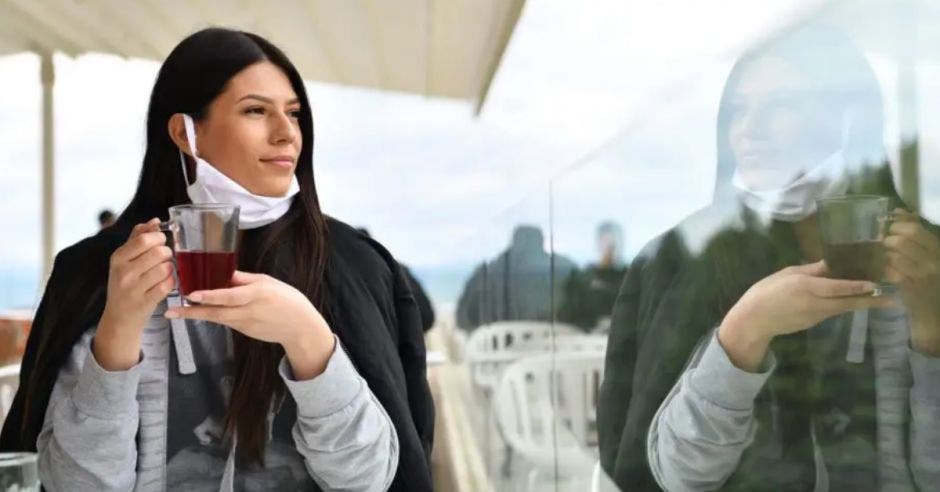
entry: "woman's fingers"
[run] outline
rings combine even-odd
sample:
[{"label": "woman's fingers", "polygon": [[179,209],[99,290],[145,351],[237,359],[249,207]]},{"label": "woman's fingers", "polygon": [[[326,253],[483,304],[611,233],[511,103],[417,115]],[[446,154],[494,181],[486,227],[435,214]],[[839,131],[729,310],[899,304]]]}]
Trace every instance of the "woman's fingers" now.
[{"label": "woman's fingers", "polygon": [[173,268],[171,263],[167,262],[156,264],[139,276],[139,285],[143,288],[142,291],[147,291],[166,279],[168,277],[172,277]]},{"label": "woman's fingers", "polygon": [[186,297],[191,301],[209,305],[222,306],[242,306],[248,304],[253,298],[253,290],[247,284],[242,286],[220,289],[197,291],[191,293]]},{"label": "woman's fingers", "polygon": [[913,283],[913,279],[904,274],[904,273],[890,264],[885,266],[885,280],[893,284],[898,285],[903,285]]},{"label": "woman's fingers", "polygon": [[808,276],[802,279],[810,293],[817,297],[824,298],[839,298],[857,296],[874,293],[878,285],[872,281],[858,280],[831,279],[822,277]]},{"label": "woman's fingers", "polygon": [[816,277],[824,276],[828,273],[828,269],[824,261],[822,260],[816,262],[802,265],[794,265],[781,270],[781,273],[794,274],[801,274]]},{"label": "woman's fingers", "polygon": [[920,263],[903,254],[893,251],[886,251],[886,257],[887,261],[886,268],[890,268],[896,271],[904,277],[913,279],[919,277],[926,267],[926,262]]},{"label": "woman's fingers", "polygon": [[933,256],[928,249],[913,239],[908,231],[901,233],[893,233],[884,239],[884,245],[887,250],[902,254],[910,258],[915,261],[927,261]]},{"label": "woman's fingers", "polygon": [[256,282],[262,280],[265,276],[264,274],[260,274],[236,270],[232,277],[232,284],[237,286],[240,285],[244,285]]},{"label": "woman's fingers", "polygon": [[172,267],[172,250],[166,246],[158,246],[152,248],[131,262],[128,266],[127,273],[133,276],[142,276],[156,266],[164,263]]},{"label": "woman's fingers", "polygon": [[202,320],[224,325],[231,326],[233,320],[238,319],[238,308],[209,306],[184,306],[170,308],[165,312],[164,316],[168,318],[180,318],[187,319]]},{"label": "woman's fingers", "polygon": [[149,302],[158,302],[167,297],[170,292],[172,291],[176,283],[174,276],[170,275],[160,282],[159,282],[144,293]]},{"label": "woman's fingers", "polygon": [[159,219],[155,218],[145,223],[136,225],[127,241],[120,247],[115,252],[112,256],[112,261],[122,262],[131,261],[138,257],[138,256],[154,246],[164,244],[166,240],[165,234],[159,231]]},{"label": "woman's fingers", "polygon": [[940,240],[923,227],[919,217],[908,212],[904,211],[900,212],[896,210],[894,214],[894,219],[888,232],[888,237],[895,236],[901,236],[907,238],[921,248],[928,254],[935,256],[940,256]]},{"label": "woman's fingers", "polygon": [[819,299],[819,306],[822,310],[824,314],[823,319],[839,314],[851,311],[893,307],[897,305],[897,300],[891,296],[880,296],[863,295],[851,297]]}]

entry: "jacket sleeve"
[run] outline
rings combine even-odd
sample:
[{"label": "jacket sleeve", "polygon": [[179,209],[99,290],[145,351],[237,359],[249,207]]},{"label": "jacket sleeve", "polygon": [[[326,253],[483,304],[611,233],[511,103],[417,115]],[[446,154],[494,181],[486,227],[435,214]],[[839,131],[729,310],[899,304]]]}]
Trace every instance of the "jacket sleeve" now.
[{"label": "jacket sleeve", "polygon": [[647,443],[648,463],[657,482],[665,491],[674,492],[718,490],[736,469],[742,454],[753,440],[756,429],[753,411],[754,400],[770,376],[775,366],[773,355],[769,355],[760,373],[750,373],[735,367],[718,341],[715,332],[707,337],[693,355],[688,366],[654,417],[649,432]]},{"label": "jacket sleeve", "polygon": [[404,373],[408,396],[408,402],[413,420],[424,450],[426,459],[429,467],[433,442],[435,409],[427,377],[427,357],[424,333],[419,319],[420,315],[416,302],[407,287],[407,280],[400,268],[396,268],[394,275],[394,301],[398,326],[398,350]]},{"label": "jacket sleeve", "polygon": [[137,433],[139,416],[136,394],[140,377],[140,363],[125,371],[108,372],[98,364],[91,350],[94,330],[89,330],[74,347],[66,363],[60,371],[52,392],[42,428],[37,440],[38,460],[40,480],[48,490],[91,491],[130,491],[136,482],[137,446],[135,437]]},{"label": "jacket sleeve", "polygon": [[930,357],[910,349],[909,357],[913,380],[910,396],[911,419],[910,440],[911,471],[915,482],[920,490],[933,490],[940,481],[940,358]]},{"label": "jacket sleeve", "polygon": [[278,370],[297,406],[297,422],[292,430],[297,451],[303,456],[310,475],[322,490],[367,491],[387,491],[398,468],[399,442],[391,420],[362,377],[358,374],[337,338],[335,349],[324,372],[313,379],[302,381],[295,380],[287,358],[282,359]]}]

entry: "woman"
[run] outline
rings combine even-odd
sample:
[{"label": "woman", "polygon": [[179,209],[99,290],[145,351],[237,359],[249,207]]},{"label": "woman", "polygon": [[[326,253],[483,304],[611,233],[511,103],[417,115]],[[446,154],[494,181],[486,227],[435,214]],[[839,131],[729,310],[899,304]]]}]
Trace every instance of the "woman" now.
[{"label": "woman", "polygon": [[930,490],[940,479],[937,426],[940,422],[940,322],[940,304],[935,299],[940,280],[933,272],[940,264],[940,245],[933,227],[899,208],[886,240],[886,279],[899,287],[901,303],[893,295],[873,296],[874,283],[827,278],[816,221],[815,198],[863,192],[888,196],[900,206],[881,147],[882,108],[876,81],[863,56],[844,37],[816,28],[801,28],[771,40],[742,56],[731,72],[721,102],[718,125],[719,166],[715,202],[647,246],[632,267],[616,303],[598,412],[602,466],[624,490],[884,490]]},{"label": "woman", "polygon": [[[138,191],[115,225],[60,252],[34,322],[23,363],[21,385],[2,435],[2,449],[38,450],[41,480],[49,490],[164,490],[431,490],[428,460],[432,438],[433,406],[425,376],[425,351],[418,309],[396,262],[384,248],[343,223],[325,216],[319,206],[312,169],[313,120],[300,74],[282,52],[258,35],[223,29],[205,29],[183,40],[166,59],[155,82],[148,114],[146,151]],[[200,304],[189,308],[165,299],[174,285],[170,253],[158,223],[176,203],[229,201],[241,206],[238,266],[230,288],[192,293],[188,298]]]}]

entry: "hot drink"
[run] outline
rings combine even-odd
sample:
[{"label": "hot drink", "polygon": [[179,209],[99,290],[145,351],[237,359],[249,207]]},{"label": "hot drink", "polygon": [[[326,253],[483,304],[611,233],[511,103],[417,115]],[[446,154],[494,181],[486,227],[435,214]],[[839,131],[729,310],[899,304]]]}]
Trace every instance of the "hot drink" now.
[{"label": "hot drink", "polygon": [[862,241],[861,242],[834,244],[824,244],[824,258],[831,277],[840,279],[859,280],[866,280],[877,282],[882,279],[885,256],[885,249],[881,241]]},{"label": "hot drink", "polygon": [[[161,224],[161,230],[172,233],[171,237],[176,263],[177,277],[179,281],[178,290],[184,297],[198,290],[210,290],[229,287],[236,265],[236,244],[239,219],[239,206],[226,204],[184,204],[169,208],[170,220]],[[184,303],[190,303],[184,298]]]},{"label": "hot drink", "polygon": [[179,276],[179,289],[182,295],[186,295],[198,290],[209,290],[229,287],[236,265],[236,257],[235,252],[177,251],[176,256],[177,268]]},{"label": "hot drink", "polygon": [[889,212],[890,200],[886,197],[874,195],[851,195],[821,199],[817,202],[820,237],[822,243],[824,259],[829,271],[829,276],[833,278],[853,280],[866,280],[878,283],[882,282],[885,259],[885,249],[883,243],[887,230],[887,225],[891,218]]}]

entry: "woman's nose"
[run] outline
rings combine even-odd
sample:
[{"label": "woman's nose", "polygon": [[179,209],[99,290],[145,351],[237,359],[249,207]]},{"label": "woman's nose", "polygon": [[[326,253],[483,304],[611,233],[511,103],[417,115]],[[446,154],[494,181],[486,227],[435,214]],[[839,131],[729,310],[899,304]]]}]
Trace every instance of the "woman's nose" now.
[{"label": "woman's nose", "polygon": [[749,109],[740,112],[737,116],[736,126],[740,136],[756,139],[761,139],[766,137],[766,123],[765,118],[761,117],[754,109]]},{"label": "woman's nose", "polygon": [[280,145],[293,143],[297,137],[298,130],[295,126],[290,116],[283,114],[275,116],[271,133],[271,139],[273,144],[280,144]]}]

